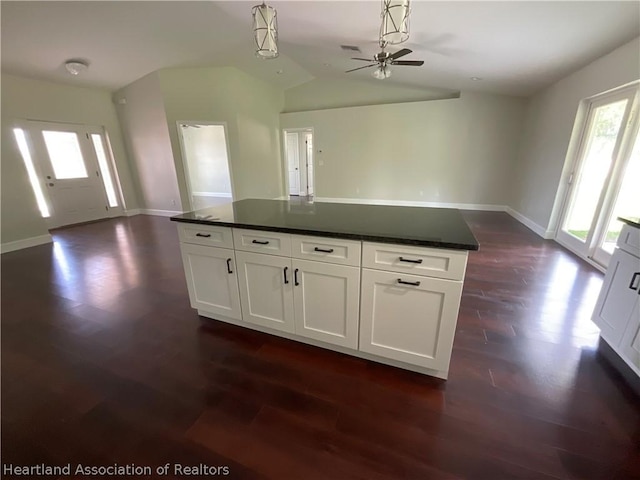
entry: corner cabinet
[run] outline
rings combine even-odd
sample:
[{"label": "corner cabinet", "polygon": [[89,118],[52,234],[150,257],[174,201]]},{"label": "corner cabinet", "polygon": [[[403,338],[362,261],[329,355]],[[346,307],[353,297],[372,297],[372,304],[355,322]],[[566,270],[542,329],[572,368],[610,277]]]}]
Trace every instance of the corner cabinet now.
[{"label": "corner cabinet", "polygon": [[191,304],[201,315],[391,365],[443,378],[447,377],[467,259],[467,251],[439,249],[367,242],[225,227],[183,223],[178,226]]},{"label": "corner cabinet", "polygon": [[640,242],[640,230],[625,224],[618,239],[616,248],[609,265],[593,314],[592,319],[601,330],[600,335],[611,347],[631,368],[640,377],[640,250],[638,246]]}]

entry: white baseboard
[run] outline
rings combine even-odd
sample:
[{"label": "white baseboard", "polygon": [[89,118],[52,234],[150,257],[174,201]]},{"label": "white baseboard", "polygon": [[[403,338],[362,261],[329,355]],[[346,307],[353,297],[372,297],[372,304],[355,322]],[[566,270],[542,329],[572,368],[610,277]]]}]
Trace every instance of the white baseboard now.
[{"label": "white baseboard", "polygon": [[0,246],[0,250],[2,254],[22,249],[36,246],[41,245],[52,242],[54,240],[50,234],[46,234],[40,236],[27,238],[25,239],[10,242],[2,243]]},{"label": "white baseboard", "polygon": [[232,194],[230,193],[208,192],[192,192],[193,197],[194,196],[206,197],[227,198],[232,198]]},{"label": "white baseboard", "polygon": [[527,217],[516,211],[510,207],[505,208],[506,213],[507,213],[533,231],[541,237],[545,239],[553,239],[555,236],[555,232],[552,230],[546,229],[538,224]]},{"label": "white baseboard", "polygon": [[158,216],[169,217],[181,214],[185,212],[179,211],[158,210],[156,209],[140,209],[140,214]]},{"label": "white baseboard", "polygon": [[127,210],[124,212],[124,216],[129,217],[141,214],[141,210],[139,209],[130,209],[132,210]]},{"label": "white baseboard", "polygon": [[447,203],[443,202],[432,202],[414,201],[394,200],[372,199],[347,198],[315,197],[315,201],[319,202],[336,203],[346,203],[361,204],[380,205],[403,206],[413,206],[439,208],[452,208],[466,210],[503,211],[505,211],[508,207],[504,205],[486,204]]}]

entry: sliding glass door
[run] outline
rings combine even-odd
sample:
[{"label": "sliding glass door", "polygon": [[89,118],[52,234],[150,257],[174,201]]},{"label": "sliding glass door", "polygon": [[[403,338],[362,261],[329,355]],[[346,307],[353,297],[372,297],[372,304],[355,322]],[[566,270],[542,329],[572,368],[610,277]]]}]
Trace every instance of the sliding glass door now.
[{"label": "sliding glass door", "polygon": [[573,171],[569,178],[569,187],[567,200],[557,236],[557,240],[581,256],[588,258],[603,266],[607,266],[622,225],[616,218],[621,215],[640,216],[640,194],[637,185],[640,172],[637,110],[639,86],[635,85],[612,94],[604,95],[590,102]]}]

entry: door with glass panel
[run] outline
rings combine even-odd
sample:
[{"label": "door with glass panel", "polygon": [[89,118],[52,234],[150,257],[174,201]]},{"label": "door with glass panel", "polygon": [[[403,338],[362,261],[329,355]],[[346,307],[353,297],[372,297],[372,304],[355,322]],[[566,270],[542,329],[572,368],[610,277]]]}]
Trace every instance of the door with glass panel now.
[{"label": "door with glass panel", "polygon": [[49,223],[52,228],[95,220],[121,214],[122,210],[115,187],[114,176],[107,154],[108,150],[105,137],[101,129],[95,127],[29,122],[28,127],[31,147],[36,165],[36,169],[42,180],[41,184],[49,204],[50,218]]},{"label": "door with glass panel", "polygon": [[590,101],[573,171],[570,176],[568,195],[558,233],[557,240],[581,256],[588,258],[605,267],[607,267],[622,225],[616,218],[621,215],[640,216],[640,191],[634,187],[640,174],[638,135],[638,84],[611,94]]}]

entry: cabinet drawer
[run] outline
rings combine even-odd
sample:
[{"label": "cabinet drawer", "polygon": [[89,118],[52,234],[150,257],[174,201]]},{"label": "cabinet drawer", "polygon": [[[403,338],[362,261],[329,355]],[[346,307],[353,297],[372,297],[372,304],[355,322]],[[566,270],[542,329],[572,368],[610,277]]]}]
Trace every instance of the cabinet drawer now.
[{"label": "cabinet drawer", "polygon": [[407,273],[452,280],[463,280],[465,272],[468,252],[464,251],[418,247],[404,246],[363,242],[362,267],[401,273]]},{"label": "cabinet drawer", "polygon": [[617,242],[617,246],[623,250],[636,256],[640,257],[640,229],[636,228],[630,226],[625,224],[623,226]]},{"label": "cabinet drawer", "polygon": [[361,241],[344,240],[322,237],[291,235],[292,258],[306,259],[330,263],[354,266],[360,266],[361,250]]},{"label": "cabinet drawer", "polygon": [[239,229],[233,228],[233,241],[236,250],[284,256],[291,256],[291,236],[288,234],[283,234],[275,232]]},{"label": "cabinet drawer", "polygon": [[233,249],[233,240],[231,228],[205,225],[191,224],[183,223],[185,224],[178,224],[178,230],[180,242],[194,244],[227,248]]}]

